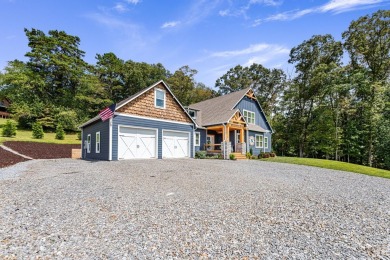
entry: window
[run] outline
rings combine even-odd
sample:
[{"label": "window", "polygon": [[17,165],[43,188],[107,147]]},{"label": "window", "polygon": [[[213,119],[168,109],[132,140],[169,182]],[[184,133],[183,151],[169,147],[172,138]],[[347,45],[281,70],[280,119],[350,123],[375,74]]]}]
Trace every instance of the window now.
[{"label": "window", "polygon": [[96,153],[100,153],[100,132],[96,132],[96,145],[95,150],[96,148]]},{"label": "window", "polygon": [[264,137],[264,148],[266,148],[267,150],[268,146],[268,137]]},{"label": "window", "polygon": [[155,107],[160,108],[164,108],[165,110],[165,91],[160,89],[155,89]]},{"label": "window", "polygon": [[244,117],[247,123],[251,124],[255,124],[255,113],[251,111],[245,110],[243,110]]},{"label": "window", "polygon": [[188,112],[190,116],[194,119],[196,119],[197,113],[195,110],[189,110]]},{"label": "window", "polygon": [[92,135],[88,134],[87,139],[87,148],[86,146],[87,150],[87,153],[90,153],[91,151],[91,136]]},{"label": "window", "polygon": [[200,133],[199,132],[195,132],[195,146],[200,146]]},{"label": "window", "polygon": [[261,135],[255,135],[255,147],[258,148],[263,148],[263,136]]}]

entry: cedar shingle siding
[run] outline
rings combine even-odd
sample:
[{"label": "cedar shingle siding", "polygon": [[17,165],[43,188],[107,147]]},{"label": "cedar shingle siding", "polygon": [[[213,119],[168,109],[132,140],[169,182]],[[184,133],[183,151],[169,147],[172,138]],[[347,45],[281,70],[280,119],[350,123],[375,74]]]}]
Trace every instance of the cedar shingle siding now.
[{"label": "cedar shingle siding", "polygon": [[[193,123],[192,122],[170,93],[163,87],[161,83],[153,88],[152,88],[129,103],[118,109],[117,112],[133,115],[167,120],[189,123]],[[165,109],[157,108],[155,106],[155,88],[164,90],[166,94]]]}]

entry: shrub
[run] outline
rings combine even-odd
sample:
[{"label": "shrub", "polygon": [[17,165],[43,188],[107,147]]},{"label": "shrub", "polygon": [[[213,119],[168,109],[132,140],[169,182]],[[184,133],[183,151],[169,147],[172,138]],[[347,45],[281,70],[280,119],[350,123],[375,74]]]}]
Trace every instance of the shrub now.
[{"label": "shrub", "polygon": [[65,133],[63,128],[61,124],[58,124],[56,128],[56,132],[55,139],[62,140],[64,140],[65,136]]},{"label": "shrub", "polygon": [[207,154],[207,152],[205,151],[196,151],[195,156],[196,159],[205,159]]},{"label": "shrub", "polygon": [[236,159],[234,154],[230,154],[229,156],[230,160],[235,160]]},{"label": "shrub", "polygon": [[81,140],[81,132],[77,132],[77,140]]},{"label": "shrub", "polygon": [[250,152],[247,152],[246,154],[246,158],[249,159],[251,158],[251,156]]},{"label": "shrub", "polygon": [[268,153],[263,153],[262,156],[262,158],[270,158],[270,154]]},{"label": "shrub", "polygon": [[33,138],[38,139],[42,139],[44,136],[43,128],[41,124],[37,122],[32,125],[32,132]]},{"label": "shrub", "polygon": [[254,149],[250,148],[249,152],[252,157],[253,154],[253,150]]},{"label": "shrub", "polygon": [[257,158],[254,154],[253,156],[252,154],[251,159],[256,159]]},{"label": "shrub", "polygon": [[276,157],[276,154],[272,152],[270,153],[270,157]]},{"label": "shrub", "polygon": [[11,137],[16,135],[16,123],[13,121],[9,120],[8,119],[3,127],[2,131],[2,135],[6,137]]}]

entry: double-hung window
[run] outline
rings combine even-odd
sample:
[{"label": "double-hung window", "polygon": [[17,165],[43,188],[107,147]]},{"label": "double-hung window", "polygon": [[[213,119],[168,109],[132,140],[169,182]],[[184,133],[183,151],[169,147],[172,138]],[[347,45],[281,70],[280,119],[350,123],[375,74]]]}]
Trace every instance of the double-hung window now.
[{"label": "double-hung window", "polygon": [[165,91],[161,89],[157,89],[156,87],[155,92],[155,107],[165,109],[166,98]]},{"label": "double-hung window", "polygon": [[264,137],[264,148],[267,149],[268,147],[268,137]]},{"label": "double-hung window", "polygon": [[244,117],[247,123],[250,124],[255,124],[255,113],[251,111],[245,110],[243,110]]},{"label": "double-hung window", "polygon": [[255,135],[255,147],[258,148],[263,148],[263,135]]},{"label": "double-hung window", "polygon": [[96,153],[100,153],[100,132],[96,132],[96,144],[95,149]]},{"label": "double-hung window", "polygon": [[200,133],[199,132],[195,132],[195,146],[200,146]]}]

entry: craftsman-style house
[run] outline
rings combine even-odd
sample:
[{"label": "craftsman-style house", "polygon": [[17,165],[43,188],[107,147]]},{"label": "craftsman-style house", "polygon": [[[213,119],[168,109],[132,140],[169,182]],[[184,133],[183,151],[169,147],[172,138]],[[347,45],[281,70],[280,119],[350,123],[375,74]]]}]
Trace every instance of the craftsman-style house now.
[{"label": "craftsman-style house", "polygon": [[271,136],[272,130],[253,92],[250,88],[194,104],[185,109],[176,98],[164,81],[160,81],[116,104],[109,118],[103,121],[100,114],[80,126],[82,133],[82,159],[110,160],[162,158],[193,158],[197,150],[206,150],[210,153],[221,153],[225,159],[229,158],[230,153],[244,154],[252,148],[253,153],[257,154],[263,151],[268,152],[271,148]]},{"label": "craftsman-style house", "polygon": [[188,112],[197,123],[197,127],[195,131],[195,144],[196,150],[206,150],[211,153],[216,153],[221,152],[225,158],[231,153],[235,153],[236,157],[240,154],[244,154],[251,150],[256,155],[262,152],[271,152],[271,139],[272,129],[266,117],[251,88],[247,88],[242,90],[187,106]]}]

